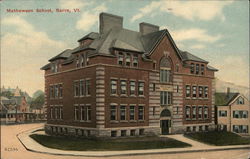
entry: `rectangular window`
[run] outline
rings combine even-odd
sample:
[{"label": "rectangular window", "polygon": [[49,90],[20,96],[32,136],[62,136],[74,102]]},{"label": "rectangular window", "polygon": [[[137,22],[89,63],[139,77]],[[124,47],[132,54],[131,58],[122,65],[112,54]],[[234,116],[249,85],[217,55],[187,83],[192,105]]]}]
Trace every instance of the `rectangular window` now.
[{"label": "rectangular window", "polygon": [[59,97],[62,98],[63,96],[63,88],[62,84],[59,84]]},{"label": "rectangular window", "polygon": [[138,67],[138,55],[133,55],[133,67]]},{"label": "rectangular window", "polygon": [[202,119],[202,107],[199,107],[198,110],[198,118],[201,119]]},{"label": "rectangular window", "polygon": [[199,74],[200,69],[200,65],[198,64],[196,64],[196,74]]},{"label": "rectangular window", "polygon": [[195,120],[196,120],[196,107],[194,105],[192,108],[192,119]]},{"label": "rectangular window", "polygon": [[161,69],[160,72],[160,82],[171,82],[171,70]]},{"label": "rectangular window", "polygon": [[138,109],[139,107],[138,114],[138,120],[144,120],[144,106],[139,106]]},{"label": "rectangular window", "polygon": [[135,136],[135,130],[130,130],[130,136]]},{"label": "rectangular window", "polygon": [[135,95],[135,81],[130,81],[130,95]]},{"label": "rectangular window", "polygon": [[243,118],[248,118],[248,111],[243,111]]},{"label": "rectangular window", "polygon": [[186,114],[185,112],[186,116],[186,119],[190,119],[190,109],[192,109],[188,106],[186,106],[185,110]]},{"label": "rectangular window", "polygon": [[61,105],[60,110],[60,119],[63,119],[63,107]]},{"label": "rectangular window", "polygon": [[233,118],[240,118],[239,113],[240,115],[239,111],[233,111]]},{"label": "rectangular window", "polygon": [[138,87],[138,93],[139,97],[140,95],[143,96],[144,94],[144,82],[139,82]]},{"label": "rectangular window", "polygon": [[118,57],[118,64],[122,66],[123,66],[123,60],[124,56],[122,52],[119,52]]},{"label": "rectangular window", "polygon": [[152,85],[153,89],[153,92],[157,91],[156,90],[156,84],[154,82]]},{"label": "rectangular window", "polygon": [[135,106],[130,106],[130,110],[129,114],[130,120],[135,120]]},{"label": "rectangular window", "polygon": [[59,96],[59,86],[57,85],[53,86],[55,87],[55,98],[58,98]]},{"label": "rectangular window", "polygon": [[80,80],[80,96],[84,96],[84,81],[82,80]]},{"label": "rectangular window", "polygon": [[168,105],[172,104],[172,93],[171,92],[161,91],[160,94],[160,101],[161,105]]},{"label": "rectangular window", "polygon": [[116,120],[116,106],[111,105],[110,108],[110,120]]},{"label": "rectangular window", "polygon": [[55,119],[58,119],[58,107],[55,107]]},{"label": "rectangular window", "polygon": [[75,81],[74,84],[74,95],[75,97],[79,96],[79,81]]},{"label": "rectangular window", "polygon": [[201,64],[201,75],[204,75],[204,70],[205,72],[204,66],[205,65]]},{"label": "rectangular window", "polygon": [[90,95],[90,80],[86,80],[86,86],[85,87],[86,91],[86,95]]},{"label": "rectangular window", "polygon": [[124,95],[126,94],[126,86],[127,88],[126,81],[125,80],[121,80],[121,85],[120,83],[121,90],[121,94]]},{"label": "rectangular window", "polygon": [[117,94],[117,80],[111,80],[111,94],[113,95]]},{"label": "rectangular window", "polygon": [[75,120],[79,120],[79,108],[80,107],[76,106],[74,108],[74,118]]},{"label": "rectangular window", "polygon": [[139,135],[144,135],[144,129],[139,129]]},{"label": "rectangular window", "polygon": [[202,98],[203,96],[203,87],[201,86],[197,87],[199,88],[199,98]]},{"label": "rectangular window", "polygon": [[219,117],[227,117],[227,111],[225,110],[220,110],[219,113]]},{"label": "rectangular window", "polygon": [[126,120],[126,106],[120,106],[120,120]]},{"label": "rectangular window", "polygon": [[84,121],[85,119],[85,107],[83,106],[81,106],[81,121]]},{"label": "rectangular window", "polygon": [[91,121],[91,106],[87,106],[87,121]]},{"label": "rectangular window", "polygon": [[190,68],[190,73],[193,74],[194,74],[194,64],[192,62]]},{"label": "rectangular window", "polygon": [[207,119],[208,119],[208,107],[204,107],[204,118]]},{"label": "rectangular window", "polygon": [[126,136],[126,130],[121,130],[121,135],[122,137]]},{"label": "rectangular window", "polygon": [[111,137],[116,137],[117,135],[117,131],[111,131]]},{"label": "rectangular window", "polygon": [[52,92],[54,92],[53,87],[53,86],[52,84],[50,87],[50,98],[54,98],[54,93]]},{"label": "rectangular window", "polygon": [[196,97],[197,91],[197,86],[192,86],[192,97]]},{"label": "rectangular window", "polygon": [[208,87],[204,87],[204,97],[207,98],[208,98]]},{"label": "rectangular window", "polygon": [[186,85],[186,97],[190,97],[191,89],[190,85]]},{"label": "rectangular window", "polygon": [[53,119],[53,108],[54,107],[50,106],[50,119]]},{"label": "rectangular window", "polygon": [[126,54],[126,66],[130,66],[131,62],[131,58],[130,54]]}]

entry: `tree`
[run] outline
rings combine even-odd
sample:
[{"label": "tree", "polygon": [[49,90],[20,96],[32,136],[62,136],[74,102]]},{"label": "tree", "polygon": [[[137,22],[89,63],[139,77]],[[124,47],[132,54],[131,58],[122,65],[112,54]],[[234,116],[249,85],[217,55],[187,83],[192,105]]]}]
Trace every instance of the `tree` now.
[{"label": "tree", "polygon": [[2,96],[6,97],[10,99],[12,97],[13,97],[14,94],[12,92],[8,91],[4,91],[3,93],[2,91],[0,96]]},{"label": "tree", "polygon": [[33,98],[33,100],[31,102],[30,107],[34,109],[41,109],[44,104],[44,94],[41,94],[35,98]]}]

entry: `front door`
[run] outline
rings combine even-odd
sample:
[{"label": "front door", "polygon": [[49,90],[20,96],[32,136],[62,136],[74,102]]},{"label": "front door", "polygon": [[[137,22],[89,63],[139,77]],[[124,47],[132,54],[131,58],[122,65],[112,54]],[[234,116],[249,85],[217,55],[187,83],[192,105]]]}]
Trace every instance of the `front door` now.
[{"label": "front door", "polygon": [[161,120],[161,127],[162,135],[166,135],[169,134],[170,120]]}]

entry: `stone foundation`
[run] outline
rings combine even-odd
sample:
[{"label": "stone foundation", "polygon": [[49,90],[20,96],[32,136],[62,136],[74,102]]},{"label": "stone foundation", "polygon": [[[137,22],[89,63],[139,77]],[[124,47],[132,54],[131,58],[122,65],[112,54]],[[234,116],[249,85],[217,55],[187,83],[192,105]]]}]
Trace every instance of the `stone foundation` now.
[{"label": "stone foundation", "polygon": [[[112,132],[116,135],[112,137],[118,137],[141,136],[156,136],[160,135],[160,133],[161,129],[158,127],[126,127],[120,128],[122,127],[116,128],[89,128],[77,127],[62,125],[58,125],[46,124],[45,127],[45,132],[48,134],[53,135],[66,136],[85,137],[97,137],[104,138],[111,137],[111,134]],[[126,131],[126,132],[125,136],[122,136],[122,131]]]}]

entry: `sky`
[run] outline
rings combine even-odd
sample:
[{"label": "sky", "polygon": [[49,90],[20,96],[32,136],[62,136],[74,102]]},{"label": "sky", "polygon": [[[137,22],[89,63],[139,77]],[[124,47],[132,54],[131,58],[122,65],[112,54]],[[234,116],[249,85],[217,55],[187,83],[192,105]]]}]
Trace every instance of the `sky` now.
[{"label": "sky", "polygon": [[[48,59],[58,54],[68,48],[74,48],[78,45],[77,40],[90,32],[98,32],[99,26],[99,13],[106,12],[124,17],[123,27],[128,29],[138,31],[140,22],[147,22],[160,26],[160,29],[168,29],[178,48],[189,52],[208,61],[210,65],[218,69],[215,76],[221,80],[234,83],[238,85],[249,87],[249,1],[197,1],[158,0],[154,1],[144,0],[94,0],[90,1],[78,0],[24,0],[20,3],[21,0],[0,0],[1,11],[1,86],[16,88],[17,86],[31,95],[37,90],[44,90],[44,72],[39,68],[48,63]],[[7,9],[17,9],[22,10],[32,9],[34,12],[25,13],[7,12]],[[35,9],[51,9],[54,13],[38,13]],[[56,9],[68,9],[72,12],[56,12]],[[79,9],[79,12],[74,12],[74,9]]]}]

